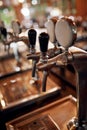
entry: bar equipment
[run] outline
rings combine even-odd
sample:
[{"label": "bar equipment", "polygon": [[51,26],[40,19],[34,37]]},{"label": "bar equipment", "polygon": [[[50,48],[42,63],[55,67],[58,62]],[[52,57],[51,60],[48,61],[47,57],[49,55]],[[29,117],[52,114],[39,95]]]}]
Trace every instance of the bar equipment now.
[{"label": "bar equipment", "polygon": [[[58,47],[58,45],[55,34],[55,26],[58,19],[58,17],[52,17],[52,18],[48,20],[45,24],[47,30],[47,34],[48,32],[50,42],[53,43],[54,47],[48,50],[48,58],[51,58],[60,53],[62,53],[62,52],[64,48],[62,47]],[[40,53],[39,52],[35,52],[37,53],[31,57],[35,58],[36,58],[36,56],[37,54],[38,55],[39,58],[40,57]],[[30,54],[27,55],[29,60],[31,58]],[[30,42],[30,41],[29,40],[29,42]]]},{"label": "bar equipment", "polygon": [[[48,58],[50,58],[54,56],[55,54],[56,56],[56,52],[54,55],[54,48],[48,50],[49,35],[47,33],[43,32],[39,35],[39,36],[40,52],[36,52],[35,48],[36,36],[36,31],[34,29],[30,29],[28,33],[29,41],[29,52],[31,52],[27,55],[28,57],[28,59],[32,59],[33,62],[32,67],[32,80],[29,82],[32,84],[39,83],[39,79],[40,79],[38,74],[38,70],[36,66],[36,64],[42,64],[40,63],[44,64],[44,62],[47,62]],[[43,92],[46,91],[46,83],[48,74],[48,70],[52,67],[50,65],[48,69],[47,67],[46,70],[40,70],[43,71],[42,87],[42,90]],[[62,52],[62,49],[59,49],[57,53],[58,53],[58,54]]]},{"label": "bar equipment", "polygon": [[76,47],[74,47],[72,46],[76,38],[76,27],[74,22],[70,19],[63,17],[65,18],[60,19],[56,24],[55,33],[56,33],[56,37],[60,45],[62,45],[65,49],[65,51],[61,54],[58,55],[53,58],[48,60],[48,63],[40,66],[38,68],[43,69],[50,65],[50,64],[54,63],[59,65],[60,66],[67,66],[68,64],[72,64],[75,70],[77,77],[77,86],[76,84],[77,90],[77,113],[76,117],[74,117],[68,122],[67,127],[68,130],[86,130],[87,128],[87,103],[86,99],[87,87],[86,88],[87,82],[87,64],[87,52]]},{"label": "bar equipment", "polygon": [[27,58],[28,60],[32,59],[32,78],[30,82],[32,84],[33,84],[37,81],[39,77],[38,76],[38,70],[36,68],[36,63],[38,62],[39,58],[39,52],[37,55],[36,51],[36,47],[35,49],[36,45],[36,40],[37,34],[36,30],[32,28],[33,29],[29,29],[28,33],[29,45],[29,54],[27,56],[29,57]]},{"label": "bar equipment", "polygon": [[19,36],[19,35],[22,31],[21,26],[18,20],[13,20],[11,23],[13,32],[12,33],[11,37],[7,40],[6,44],[11,46],[13,49],[14,55],[17,62],[17,66],[16,69],[18,72],[21,68],[22,64],[20,58],[18,49],[18,45],[17,42],[22,41],[28,46],[27,44],[28,42],[28,38],[25,36]]},{"label": "bar equipment", "polygon": [[52,43],[53,43],[55,48],[57,47],[57,42],[55,34],[55,26],[58,19],[58,17],[53,17],[49,19],[48,19],[46,23],[45,24],[47,31],[48,35],[49,33],[49,38]]},{"label": "bar equipment", "polygon": [[[48,58],[49,59],[56,56],[57,55],[63,52],[64,48],[62,47],[58,47],[58,43],[56,39],[55,32],[55,26],[58,19],[58,17],[54,17],[50,19],[46,22],[47,34],[45,33],[41,33],[39,37],[40,49],[41,52],[40,57],[40,62],[36,64],[38,64],[38,67],[40,64],[44,64],[44,62],[48,62]],[[42,67],[41,69],[39,68],[39,71],[43,71],[43,75],[42,90],[43,92],[46,91],[46,86],[47,76],[48,76],[51,69],[51,68],[55,66],[54,62],[53,64],[50,65],[43,69]],[[53,42],[54,47],[53,48],[48,50],[48,44],[49,40],[52,44]],[[48,35],[48,42],[46,36],[44,35]]]},{"label": "bar equipment", "polygon": [[[39,35],[39,40],[40,50],[41,54],[40,55],[40,63],[45,64],[43,63],[47,63],[48,59],[48,51],[47,53],[48,48],[49,36],[47,33],[43,32]],[[47,70],[42,70],[43,72],[43,76],[42,87],[42,91],[45,92],[46,90],[46,83],[48,74],[48,70],[46,69]]]},{"label": "bar equipment", "polygon": [[30,29],[28,32],[29,45],[29,48],[30,54],[35,54],[36,50],[35,47],[36,43],[36,39],[37,33],[35,29]]},{"label": "bar equipment", "polygon": [[[1,48],[0,57],[1,57],[0,60],[1,61],[0,64],[1,68],[0,73],[0,78],[4,76],[19,72],[19,71],[23,70],[23,71],[31,68],[31,65],[27,65],[30,63],[28,63],[26,58],[24,56],[24,52],[25,54],[27,49],[25,45],[24,45],[25,43],[28,47],[28,38],[25,34],[27,33],[25,32],[20,33],[22,34],[18,34],[22,31],[18,31],[20,30],[20,24],[17,23],[19,22],[14,21],[12,25],[16,27],[13,27],[14,29],[12,33],[12,31],[8,32],[8,31],[5,27],[1,26],[0,29],[0,37],[1,45],[0,50]],[[19,47],[20,45],[20,49]],[[16,28],[16,31],[15,29]],[[19,42],[20,41],[22,42]]]},{"label": "bar equipment", "polygon": [[[33,64],[32,67],[33,65],[32,70],[32,76],[33,82],[31,83],[36,83],[34,82],[38,81],[39,77],[38,76],[38,71],[36,67],[36,65],[40,59],[40,62],[47,62],[48,56],[47,54],[48,44],[49,37],[47,33],[44,32],[39,35],[39,41],[40,45],[41,55],[39,51],[39,53],[34,53],[36,52],[35,48],[36,36],[36,31],[34,29],[30,29],[28,33],[29,40],[30,50],[30,54],[28,54],[28,59],[32,59]],[[45,91],[46,87],[43,86],[46,86],[46,82],[47,74],[44,70],[44,77],[42,83],[42,91]]]},{"label": "bar equipment", "polygon": [[[56,22],[60,19],[57,17],[53,17],[49,19],[48,19],[45,25],[47,30],[47,32],[49,35],[49,40],[53,45],[55,47],[50,50],[51,52],[52,57],[53,56],[54,56],[62,52],[64,48],[62,47],[63,46],[59,47],[59,44],[56,38],[55,31]],[[53,54],[54,55],[52,55],[52,54]],[[51,57],[50,56],[50,58],[51,58]]]},{"label": "bar equipment", "polygon": [[20,62],[20,60],[18,52],[18,45],[15,43],[17,42],[19,38],[19,34],[21,33],[21,29],[20,24],[18,20],[13,20],[11,23],[13,31],[13,36],[12,43],[13,51],[15,56],[15,60],[16,58],[18,65]]}]

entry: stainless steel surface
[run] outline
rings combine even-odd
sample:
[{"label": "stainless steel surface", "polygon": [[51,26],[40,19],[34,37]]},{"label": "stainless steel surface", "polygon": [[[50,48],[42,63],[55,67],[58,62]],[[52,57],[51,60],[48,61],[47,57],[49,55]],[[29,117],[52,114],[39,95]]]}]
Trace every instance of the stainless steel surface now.
[{"label": "stainless steel surface", "polygon": [[[44,68],[53,63],[57,63],[60,66],[66,66],[68,64],[72,64],[74,67],[77,75],[76,79],[77,78],[76,86],[77,88],[77,111],[78,125],[77,129],[80,130],[80,128],[84,129],[86,130],[87,114],[87,103],[86,99],[87,87],[86,88],[87,84],[87,66],[86,68],[87,64],[87,52],[75,47],[72,47],[68,49],[70,50],[59,55],[52,59],[50,59],[48,63],[44,65],[40,66],[39,65],[40,69],[43,68]],[[84,67],[83,65],[84,63]]]}]

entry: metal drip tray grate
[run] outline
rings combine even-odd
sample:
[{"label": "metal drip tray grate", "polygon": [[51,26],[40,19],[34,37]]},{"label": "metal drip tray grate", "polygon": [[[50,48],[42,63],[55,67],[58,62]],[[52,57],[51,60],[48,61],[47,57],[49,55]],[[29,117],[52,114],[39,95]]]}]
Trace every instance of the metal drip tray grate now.
[{"label": "metal drip tray grate", "polygon": [[49,104],[36,110],[21,116],[22,117],[19,117],[6,123],[6,126],[7,130],[67,130],[67,124],[69,120],[71,120],[72,117],[76,117],[77,113],[76,115],[76,106],[77,102],[75,98],[73,96],[69,95],[70,96],[67,96],[61,99],[51,103],[52,104]]},{"label": "metal drip tray grate", "polygon": [[34,120],[30,122],[23,125],[22,123],[22,126],[18,126],[18,130],[60,130],[58,126],[54,121],[49,115],[43,115],[45,116],[41,116],[41,117]]}]

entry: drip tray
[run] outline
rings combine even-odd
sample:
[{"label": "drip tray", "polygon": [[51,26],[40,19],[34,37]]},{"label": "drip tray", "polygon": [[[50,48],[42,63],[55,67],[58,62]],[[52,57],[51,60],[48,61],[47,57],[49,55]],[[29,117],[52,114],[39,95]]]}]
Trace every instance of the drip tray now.
[{"label": "drip tray", "polygon": [[72,119],[75,115],[76,117],[76,99],[70,95],[68,96],[63,98],[59,100],[49,104],[32,112],[26,114],[17,118],[6,123],[7,130],[67,130],[67,125],[68,121]]},{"label": "drip tray", "polygon": [[44,115],[34,120],[27,124],[25,124],[22,126],[18,126],[18,130],[59,130],[59,127],[57,125],[49,115]]}]

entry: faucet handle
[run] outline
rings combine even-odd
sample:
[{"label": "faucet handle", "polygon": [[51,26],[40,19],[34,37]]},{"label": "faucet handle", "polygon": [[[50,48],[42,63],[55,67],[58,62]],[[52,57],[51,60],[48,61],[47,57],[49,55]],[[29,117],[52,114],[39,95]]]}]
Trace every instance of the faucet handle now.
[{"label": "faucet handle", "polygon": [[39,36],[39,39],[40,51],[44,53],[47,52],[48,48],[49,36],[46,32],[42,32]]},{"label": "faucet handle", "polygon": [[35,29],[31,29],[28,31],[28,35],[29,43],[30,51],[31,53],[35,53],[35,49],[36,41],[36,37],[37,33]]},{"label": "faucet handle", "polygon": [[47,52],[48,48],[49,36],[46,32],[42,32],[39,36],[39,40],[40,50],[41,54],[40,55],[40,62],[45,63],[43,62],[47,62],[48,57]]},{"label": "faucet handle", "polygon": [[0,27],[0,32],[3,37],[3,39],[6,39],[7,35],[7,29],[4,27]]},{"label": "faucet handle", "polygon": [[36,42],[36,37],[37,33],[35,29],[31,29],[28,31],[28,35],[29,41],[31,46],[35,46]]}]

